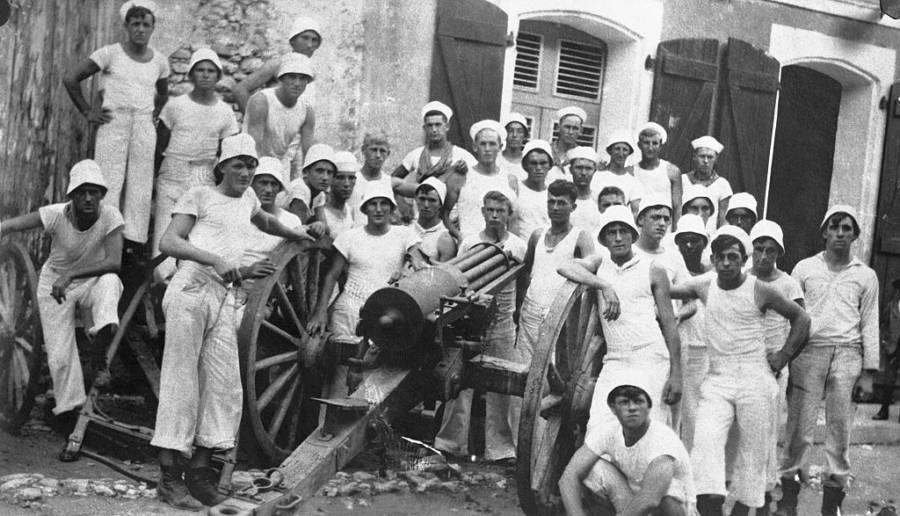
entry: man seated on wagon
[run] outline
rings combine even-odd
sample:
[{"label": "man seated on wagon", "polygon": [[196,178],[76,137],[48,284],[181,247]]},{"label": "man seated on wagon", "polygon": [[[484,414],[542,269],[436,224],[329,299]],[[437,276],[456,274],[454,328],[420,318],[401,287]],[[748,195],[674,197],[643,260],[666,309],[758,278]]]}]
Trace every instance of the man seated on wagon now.
[{"label": "man seated on wagon", "polygon": [[[119,324],[117,308],[123,287],[118,275],[122,254],[124,221],[115,204],[101,202],[108,189],[99,165],[94,160],[83,160],[72,166],[67,192],[68,202],[47,205],[34,212],[5,221],[0,224],[0,236],[39,227],[51,237],[50,253],[41,270],[37,291],[37,300],[55,399],[54,414],[60,419],[62,428],[70,428],[74,423],[80,408],[87,400],[75,332],[77,310],[90,313],[92,325],[87,331],[94,344],[92,363],[95,370],[94,384],[101,386],[109,382],[105,351]],[[58,457],[66,462],[77,460],[77,454],[64,449]]]}]

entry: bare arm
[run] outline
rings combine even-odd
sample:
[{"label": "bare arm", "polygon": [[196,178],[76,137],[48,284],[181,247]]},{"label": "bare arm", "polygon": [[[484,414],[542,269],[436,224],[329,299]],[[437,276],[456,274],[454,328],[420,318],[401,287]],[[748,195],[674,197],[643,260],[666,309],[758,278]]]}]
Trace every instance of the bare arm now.
[{"label": "bare arm", "polygon": [[674,318],[671,299],[669,292],[670,283],[665,269],[653,262],[650,271],[651,288],[656,306],[658,319],[670,356],[670,373],[663,392],[663,398],[666,403],[671,404],[677,403],[681,397],[682,388],[681,367],[681,344]]},{"label": "bare arm", "polygon": [[636,492],[630,502],[621,513],[622,516],[637,516],[650,514],[653,509],[659,506],[669,488],[675,473],[675,459],[667,454],[655,458],[648,466],[644,474],[640,490]]},{"label": "bare arm", "polygon": [[401,164],[394,172],[392,176],[392,186],[395,194],[411,198],[415,196],[415,191],[419,185],[414,181],[414,177],[406,172],[401,176],[396,175],[401,168],[404,172],[406,170]]},{"label": "bare arm", "polygon": [[298,230],[289,228],[282,223],[277,217],[261,209],[251,217],[251,221],[262,231],[269,234],[295,241],[308,240],[316,240],[304,227]]},{"label": "bare arm", "polygon": [[530,285],[532,268],[533,267],[535,250],[538,240],[541,235],[541,229],[536,229],[530,236],[527,245],[526,253],[523,262],[524,267],[520,272],[517,278],[516,291],[517,295],[516,305],[520,307]]},{"label": "bare arm", "polygon": [[588,232],[581,230],[578,236],[575,249],[575,257],[586,257],[594,255],[596,248],[593,240]]},{"label": "bare arm", "polygon": [[36,228],[43,228],[43,224],[38,210],[30,213],[9,219],[0,223],[0,237],[5,235]]},{"label": "bare arm", "polygon": [[308,106],[306,117],[303,124],[300,129],[301,143],[302,152],[305,156],[310,146],[315,143],[315,114],[313,108]]},{"label": "bare arm", "polygon": [[246,131],[256,141],[257,151],[261,151],[265,135],[266,122],[268,115],[268,108],[266,96],[260,94],[251,98],[248,104],[244,120]]},{"label": "bare arm", "polygon": [[439,238],[437,244],[437,250],[438,254],[435,261],[440,262],[445,262],[455,257],[457,253],[457,245],[448,232],[444,232]]},{"label": "bare arm", "polygon": [[616,320],[620,312],[619,300],[611,284],[598,276],[596,272],[603,259],[602,255],[596,254],[586,258],[571,260],[564,263],[557,269],[557,273],[570,280],[600,291],[601,298],[605,301],[602,316],[608,320]]},{"label": "bare arm", "polygon": [[681,209],[683,189],[680,169],[673,164],[670,164],[667,171],[669,176],[671,187],[672,219],[672,225],[675,225],[681,213]]},{"label": "bare arm", "polygon": [[598,460],[603,460],[586,446],[582,445],[571,458],[558,482],[559,491],[566,514],[573,516],[579,516],[586,515],[582,500],[582,483]]},{"label": "bare arm", "polygon": [[154,105],[153,118],[156,119],[169,98],[168,82],[168,78],[160,78],[155,84],[156,93],[154,97]]},{"label": "bare arm", "polygon": [[451,212],[458,200],[461,188],[465,185],[467,175],[458,173],[449,174],[445,183],[447,186],[447,192],[444,204],[442,206],[442,219],[445,225],[451,233],[454,238],[458,240],[461,238],[459,231],[451,222],[450,217]]},{"label": "bare arm", "polygon": [[347,260],[339,251],[333,254],[331,266],[325,276],[317,302],[307,327],[310,334],[316,334],[325,330],[327,322],[327,309],[335,286],[340,276],[347,268]]},{"label": "bare arm", "polygon": [[280,60],[276,58],[267,62],[259,69],[248,76],[236,85],[232,91],[236,102],[242,112],[246,112],[248,101],[252,93],[266,85],[270,81],[275,78],[280,64]]},{"label": "bare arm", "polygon": [[719,200],[717,210],[717,227],[720,227],[726,224],[725,215],[727,213],[730,200],[731,196]]},{"label": "bare arm", "polygon": [[66,299],[65,291],[75,279],[101,276],[108,273],[118,273],[121,266],[122,246],[123,239],[121,226],[104,237],[103,245],[104,251],[104,257],[100,260],[86,264],[84,266],[61,273],[51,288],[51,295],[59,304]]},{"label": "bare arm", "polygon": [[879,348],[880,344],[879,331],[879,314],[878,310],[879,286],[876,275],[872,273],[869,279],[863,286],[863,290],[860,302],[860,331],[862,336],[863,354],[863,369],[875,371],[879,366]]},{"label": "bare arm", "polygon": [[304,201],[298,198],[293,198],[288,206],[288,210],[299,218],[303,224],[307,224],[314,218],[309,208]]},{"label": "bare arm", "polygon": [[110,111],[102,108],[94,109],[87,101],[84,97],[81,87],[81,82],[95,74],[100,72],[100,68],[95,62],[90,59],[84,59],[64,76],[63,83],[69,96],[76,108],[90,123],[97,124],[101,124],[109,122],[112,118]]},{"label": "bare arm", "polygon": [[784,346],[778,351],[768,354],[768,360],[773,372],[778,372],[803,349],[807,342],[811,320],[808,314],[796,302],[789,300],[763,282],[757,281],[754,293],[761,310],[773,310],[790,322],[791,327]]},{"label": "bare arm", "polygon": [[239,283],[241,279],[240,268],[237,263],[228,263],[222,257],[201,249],[189,242],[187,238],[196,221],[194,216],[181,213],[175,213],[160,242],[160,252],[179,260],[190,260],[203,265],[212,266],[225,283]]},{"label": "bare arm", "polygon": [[411,247],[407,251],[407,257],[410,264],[414,270],[418,270],[428,266],[428,261],[426,257],[419,247],[421,246],[417,243]]},{"label": "bare arm", "polygon": [[698,281],[691,279],[669,287],[669,294],[671,299],[682,300],[705,299],[705,291],[702,290]]},{"label": "bare arm", "polygon": [[157,127],[157,132],[156,147],[154,157],[154,169],[158,171],[164,158],[163,154],[169,144],[171,136],[171,131],[162,120],[159,120]]}]

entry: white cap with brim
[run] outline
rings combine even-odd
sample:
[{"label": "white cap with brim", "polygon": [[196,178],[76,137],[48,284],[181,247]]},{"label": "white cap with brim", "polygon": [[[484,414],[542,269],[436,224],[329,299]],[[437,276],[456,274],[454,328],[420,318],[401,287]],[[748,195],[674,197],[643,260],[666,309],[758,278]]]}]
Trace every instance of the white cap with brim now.
[{"label": "white cap with brim", "polygon": [[450,107],[443,103],[439,101],[431,101],[421,108],[421,114],[420,118],[424,121],[427,114],[431,112],[437,112],[442,114],[446,119],[449,122],[453,115],[453,111]]},{"label": "white cap with brim", "polygon": [[423,181],[420,185],[418,185],[415,191],[417,194],[423,187],[427,186],[433,188],[436,192],[442,205],[443,205],[446,196],[447,188],[444,182],[432,176]]},{"label": "white cap with brim", "polygon": [[337,172],[357,172],[360,170],[360,166],[356,158],[351,152],[345,151],[338,151],[333,154],[333,161],[336,167]]},{"label": "white cap with brim", "polygon": [[746,209],[753,213],[754,217],[758,217],[757,210],[757,202],[755,198],[752,194],[745,192],[739,192],[731,196],[726,213],[727,214],[736,209]]},{"label": "white cap with brim", "polygon": [[365,213],[365,206],[370,200],[378,198],[385,198],[396,208],[397,204],[391,187],[385,182],[379,182],[375,183],[371,183],[366,189],[360,203],[360,211]]},{"label": "white cap with brim", "polygon": [[521,124],[524,128],[528,128],[527,120],[524,115],[516,112],[511,112],[501,118],[501,125],[505,128],[512,123],[517,123]]},{"label": "white cap with brim", "polygon": [[269,156],[264,156],[259,159],[258,165],[253,175],[254,179],[264,175],[269,175],[276,179],[280,185],[282,190],[287,189],[284,179],[284,167],[280,159]]},{"label": "white cap with brim", "polygon": [[723,150],[724,146],[717,140],[714,137],[706,135],[695,139],[691,142],[693,149],[707,148],[718,154]]},{"label": "white cap with brim", "polygon": [[582,123],[586,120],[587,114],[585,110],[579,107],[575,106],[569,106],[561,109],[557,111],[556,116],[557,120],[561,120],[567,116],[575,116],[579,118]]},{"label": "white cap with brim", "polygon": [[158,7],[156,3],[150,0],[129,0],[122,5],[119,12],[121,20],[125,22],[128,11],[135,7],[141,7],[147,9],[155,18],[158,11]]},{"label": "white cap with brim", "polygon": [[286,74],[298,74],[307,76],[311,82],[315,76],[310,58],[304,55],[297,53],[292,53],[282,57],[278,71],[277,77],[279,78]]},{"label": "white cap with brim", "polygon": [[641,133],[654,133],[659,135],[661,140],[660,144],[664,145],[667,141],[667,132],[665,128],[659,124],[654,122],[648,122],[639,128],[638,133],[638,140]]},{"label": "white cap with brim", "polygon": [[608,139],[605,147],[604,148],[608,153],[610,148],[617,143],[622,143],[627,144],[632,154],[634,151],[634,145],[631,138],[631,134],[629,131],[620,129],[613,132]]},{"label": "white cap with brim", "polygon": [[851,217],[859,228],[859,222],[857,213],[855,209],[849,205],[839,204],[838,205],[834,205],[828,209],[820,225],[820,230],[824,227],[830,217],[838,213],[842,213]]},{"label": "white cap with brim", "polygon": [[591,161],[596,166],[599,160],[597,153],[592,148],[584,146],[579,146],[569,150],[566,155],[569,162],[570,163],[577,159],[585,159]]},{"label": "white cap with brim", "polygon": [[297,17],[292,24],[289,33],[288,39],[289,41],[298,35],[304,32],[309,31],[315,32],[319,37],[321,41],[322,37],[322,32],[319,23],[315,20],[309,17]]},{"label": "white cap with brim", "polygon": [[614,387],[610,390],[606,401],[608,406],[613,405],[614,399],[614,394],[618,392],[621,387],[635,387],[641,390],[652,405],[652,399],[649,393],[653,390],[651,387],[652,383],[647,375],[638,369],[631,370],[625,370],[614,373],[613,382]]},{"label": "white cap with brim", "polygon": [[741,243],[745,250],[745,254],[749,255],[753,251],[752,242],[748,234],[744,230],[737,226],[731,225],[724,225],[717,230],[712,240],[714,243],[719,237],[726,236],[731,236],[737,239]]},{"label": "white cap with brim", "polygon": [[671,214],[672,208],[670,197],[662,195],[655,195],[651,194],[643,197],[639,204],[638,217],[647,209],[654,207],[664,207],[668,208]]},{"label": "white cap with brim", "polygon": [[495,120],[486,119],[474,123],[470,128],[469,134],[473,142],[475,141],[477,135],[482,131],[486,129],[489,129],[495,132],[499,135],[501,146],[505,145],[507,134],[505,127]]},{"label": "white cap with brim", "polygon": [[216,167],[227,160],[235,157],[244,156],[250,157],[258,161],[259,157],[256,148],[256,144],[253,138],[249,134],[243,133],[238,133],[223,139],[221,145],[221,152],[216,163]]},{"label": "white cap with brim", "polygon": [[217,53],[210,48],[199,48],[192,55],[189,64],[189,73],[193,70],[194,66],[200,62],[205,61],[209,61],[217,68],[220,73],[222,72],[222,65]]},{"label": "white cap with brim", "polygon": [[689,234],[689,233],[698,235],[702,237],[707,241],[710,239],[704,223],[700,216],[693,214],[686,214],[679,218],[674,236],[677,239],[680,235]]},{"label": "white cap with brim", "polygon": [[303,168],[304,170],[315,163],[321,161],[326,161],[332,164],[337,170],[337,165],[334,158],[335,152],[329,145],[319,143],[311,146],[304,157]]},{"label": "white cap with brim", "polygon": [[764,219],[759,221],[752,227],[749,235],[751,243],[762,238],[770,238],[776,242],[783,253],[785,249],[783,241],[783,231],[781,227],[773,221]]},{"label": "white cap with brim", "polygon": [[529,153],[535,150],[543,151],[550,159],[552,166],[553,156],[552,148],[549,142],[539,139],[531,140],[526,143],[523,149],[522,158],[522,164],[524,168],[525,160]]},{"label": "white cap with brim", "polygon": [[69,182],[66,194],[68,197],[79,187],[86,184],[95,185],[103,189],[104,193],[108,190],[107,184],[103,176],[102,171],[98,163],[91,159],[86,159],[78,162],[71,168],[69,176]]},{"label": "white cap with brim", "polygon": [[694,200],[703,198],[708,201],[711,207],[711,214],[715,213],[716,209],[716,204],[713,202],[712,197],[707,187],[699,184],[691,184],[684,188],[682,200],[682,211],[683,213],[686,206]]},{"label": "white cap with brim", "polygon": [[635,236],[639,234],[638,228],[634,221],[633,213],[629,207],[622,205],[614,205],[607,208],[600,216],[598,238],[601,236],[607,225],[614,223],[622,223],[626,225],[634,231]]}]

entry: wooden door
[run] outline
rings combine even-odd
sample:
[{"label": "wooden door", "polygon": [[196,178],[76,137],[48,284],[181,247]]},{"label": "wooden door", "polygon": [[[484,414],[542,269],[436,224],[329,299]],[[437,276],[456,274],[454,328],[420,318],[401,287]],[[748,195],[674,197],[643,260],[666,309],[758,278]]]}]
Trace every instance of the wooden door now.
[{"label": "wooden door", "polygon": [[842,89],[840,83],[828,76],[812,69],[796,65],[783,68],[781,76],[781,93],[778,108],[778,116],[773,153],[769,194],[768,218],[780,224],[783,228],[786,254],[779,262],[780,269],[790,271],[799,260],[810,256],[823,249],[823,241],[818,230],[822,218],[827,210],[832,173],[835,141]]},{"label": "wooden door", "polygon": [[692,150],[690,143],[692,139],[710,133],[712,108],[718,82],[719,68],[719,42],[714,39],[676,39],[662,42],[658,44],[650,119],[666,128],[668,135],[668,142],[661,153],[662,158],[672,162],[686,172],[690,169]]},{"label": "wooden door", "polygon": [[430,100],[439,100],[451,106],[455,113],[451,123],[449,138],[456,144],[468,149],[472,146],[467,130],[473,123],[486,118],[499,119],[503,79],[507,24],[507,14],[498,7],[485,0],[438,1],[436,20],[436,42],[433,55],[430,91]]},{"label": "wooden door", "polygon": [[730,38],[726,47],[724,63],[725,71],[720,97],[716,137],[725,147],[717,162],[717,172],[730,181],[733,191],[751,193],[759,203],[758,213],[763,213],[768,166],[779,79],[780,64],[776,59],[746,42]]},{"label": "wooden door", "polygon": [[900,83],[895,83],[891,88],[888,107],[876,222],[876,233],[872,259],[872,265],[879,277],[881,297],[884,302],[892,295],[893,288],[888,285],[900,278]]}]

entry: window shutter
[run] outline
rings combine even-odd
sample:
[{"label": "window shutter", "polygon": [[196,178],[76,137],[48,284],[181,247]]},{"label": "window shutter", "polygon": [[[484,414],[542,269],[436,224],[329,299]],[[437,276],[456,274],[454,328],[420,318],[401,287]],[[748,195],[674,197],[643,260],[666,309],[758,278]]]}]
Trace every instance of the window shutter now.
[{"label": "window shutter", "polygon": [[517,53],[514,74],[514,86],[519,88],[537,91],[539,82],[540,60],[542,44],[542,36],[524,32],[519,32],[516,41],[516,47]]},{"label": "window shutter", "polygon": [[601,88],[605,49],[601,47],[564,40],[560,40],[560,51],[555,90],[556,94],[598,101]]}]

